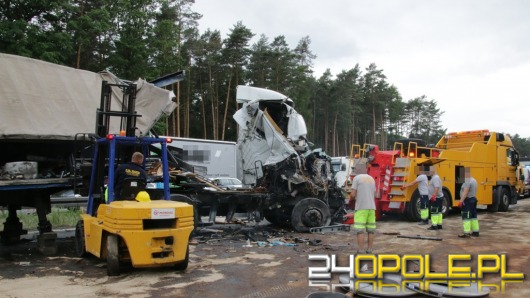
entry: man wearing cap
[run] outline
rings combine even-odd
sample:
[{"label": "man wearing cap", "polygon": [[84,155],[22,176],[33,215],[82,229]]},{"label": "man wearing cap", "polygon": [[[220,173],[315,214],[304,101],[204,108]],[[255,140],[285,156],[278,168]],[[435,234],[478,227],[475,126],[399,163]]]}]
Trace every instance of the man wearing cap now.
[{"label": "man wearing cap", "polygon": [[[357,166],[355,174],[357,174],[353,179],[351,188],[352,188],[349,199],[350,200],[349,205],[355,200],[355,208],[353,229],[357,236],[358,248],[357,254],[372,253],[373,249],[374,235],[376,227],[375,212],[375,193],[376,189],[375,185],[375,181],[370,175],[366,174],[366,169],[361,166]],[[365,233],[368,233],[368,239],[367,248],[365,251]]]}]

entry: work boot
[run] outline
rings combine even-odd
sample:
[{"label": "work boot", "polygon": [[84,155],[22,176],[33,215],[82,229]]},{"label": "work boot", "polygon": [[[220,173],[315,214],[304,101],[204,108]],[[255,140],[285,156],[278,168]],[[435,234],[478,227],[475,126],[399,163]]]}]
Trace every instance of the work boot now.
[{"label": "work boot", "polygon": [[479,232],[472,232],[471,236],[475,237],[479,237]]},{"label": "work boot", "polygon": [[438,225],[437,228],[438,226],[438,230],[442,230],[442,225]]},{"label": "work boot", "polygon": [[419,225],[428,225],[428,220],[423,220],[419,222]]},{"label": "work boot", "polygon": [[471,238],[471,235],[467,233],[463,233],[465,234],[459,234],[458,237],[461,238]]},{"label": "work boot", "polygon": [[429,230],[438,230],[438,227],[433,225],[434,226],[432,226],[426,229]]}]

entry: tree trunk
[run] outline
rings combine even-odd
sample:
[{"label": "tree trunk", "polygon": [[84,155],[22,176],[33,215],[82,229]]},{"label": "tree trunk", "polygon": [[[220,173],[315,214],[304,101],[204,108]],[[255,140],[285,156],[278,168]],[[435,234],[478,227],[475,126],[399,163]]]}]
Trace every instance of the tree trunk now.
[{"label": "tree trunk", "polygon": [[[80,69],[81,51],[81,43],[82,42],[78,41],[78,44],[76,56],[76,68],[79,69]],[[84,16],[84,1],[81,1],[80,8],[80,15],[81,17]]]},{"label": "tree trunk", "polygon": [[226,122],[228,110],[230,96],[231,86],[231,75],[228,81],[228,85],[226,98],[224,114],[223,118],[222,131],[222,135],[221,140],[225,141]]},{"label": "tree trunk", "polygon": [[376,130],[375,132],[376,127],[376,123],[375,106],[375,100],[374,100],[372,108],[372,117],[373,121],[372,132],[372,139],[371,143],[374,144],[376,143]]},{"label": "tree trunk", "polygon": [[338,116],[338,112],[337,112],[334,117],[332,137],[333,141],[332,150],[332,154],[333,156],[337,156],[338,147],[339,143],[338,145],[337,128],[336,130]]},{"label": "tree trunk", "polygon": [[173,113],[173,129],[175,133],[173,134],[176,135],[178,137],[180,137],[180,99],[177,95],[176,102],[177,106],[174,112]]},{"label": "tree trunk", "polygon": [[386,150],[385,130],[385,125],[383,109],[382,108],[380,115],[380,123],[381,127],[380,136],[381,134],[380,146],[381,150]]},{"label": "tree trunk", "polygon": [[326,113],[325,121],[323,129],[324,129],[324,148],[329,148],[329,133],[328,128],[329,126],[328,119],[329,121],[328,116]]},{"label": "tree trunk", "polygon": [[[211,66],[209,66],[208,71],[208,92],[210,100],[210,104],[212,119],[212,138],[213,140],[217,140],[216,132],[217,128],[216,108],[215,108],[213,87],[212,84],[213,81],[212,76],[212,71]],[[206,122],[205,124],[205,129],[206,127]],[[207,138],[206,136],[205,139]]]},{"label": "tree trunk", "polygon": [[313,130],[313,137],[316,141],[319,135],[317,131],[316,120],[316,100],[314,100],[313,103],[313,126],[312,124]]},{"label": "tree trunk", "polygon": [[[236,70],[234,82],[235,87],[236,91],[236,97],[237,95],[237,89],[239,82],[239,71]],[[236,124],[236,139],[240,138],[239,137],[239,125]],[[235,111],[237,111],[239,107],[238,108],[237,97],[234,101],[235,109]]]},{"label": "tree trunk", "polygon": [[206,95],[204,91],[202,81],[201,82],[201,92],[202,96],[201,105],[202,118],[203,126],[203,139],[207,139],[207,135],[206,116],[206,109],[204,100]]}]

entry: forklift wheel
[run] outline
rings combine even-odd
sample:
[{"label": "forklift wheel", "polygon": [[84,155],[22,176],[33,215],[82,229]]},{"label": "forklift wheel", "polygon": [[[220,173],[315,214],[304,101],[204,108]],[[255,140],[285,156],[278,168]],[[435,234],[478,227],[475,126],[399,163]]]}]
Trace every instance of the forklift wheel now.
[{"label": "forklift wheel", "polygon": [[181,262],[177,263],[175,266],[175,270],[182,271],[187,269],[189,261],[189,243],[187,247],[185,259]]},{"label": "forklift wheel", "polygon": [[79,257],[83,257],[87,255],[86,250],[85,240],[84,227],[84,222],[83,220],[79,220],[76,225],[75,236],[75,245],[76,255]]},{"label": "forklift wheel", "polygon": [[120,274],[119,253],[119,240],[117,235],[108,235],[107,240],[107,272],[108,276],[117,276]]}]

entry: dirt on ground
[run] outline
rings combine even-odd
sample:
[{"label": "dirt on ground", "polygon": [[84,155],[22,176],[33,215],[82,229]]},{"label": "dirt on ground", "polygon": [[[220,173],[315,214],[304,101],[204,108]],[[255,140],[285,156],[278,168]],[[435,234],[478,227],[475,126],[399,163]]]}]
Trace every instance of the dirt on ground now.
[{"label": "dirt on ground", "polygon": [[[168,268],[141,269],[126,267],[120,276],[108,277],[106,273],[106,262],[95,257],[77,258],[74,251],[74,238],[68,237],[58,239],[58,253],[54,256],[44,256],[38,252],[35,240],[11,246],[0,245],[0,296],[5,297],[164,297],[305,297],[314,292],[326,290],[325,287],[310,286],[308,276],[309,266],[323,267],[323,262],[308,261],[310,254],[336,255],[340,266],[348,266],[349,255],[356,252],[357,244],[352,232],[343,231],[324,233],[296,233],[265,224],[237,225],[214,225],[195,234],[190,246],[190,261],[188,269],[181,272]],[[443,230],[435,231],[426,230],[426,226],[406,221],[394,216],[385,216],[378,222],[374,250],[376,255],[389,254],[405,255],[409,254],[430,255],[430,272],[447,272],[447,254],[472,254],[472,260],[463,265],[476,272],[478,254],[506,255],[507,263],[506,271],[510,273],[524,273],[525,281],[503,283],[500,272],[486,275],[483,281],[491,290],[490,297],[530,297],[530,291],[526,278],[530,273],[530,198],[510,207],[508,212],[489,213],[479,210],[480,237],[468,239],[456,237],[462,230],[462,221],[458,213],[451,214],[443,221]],[[441,238],[441,241],[398,237],[399,236],[424,236]],[[339,283],[339,274],[332,274],[329,284]]]}]

